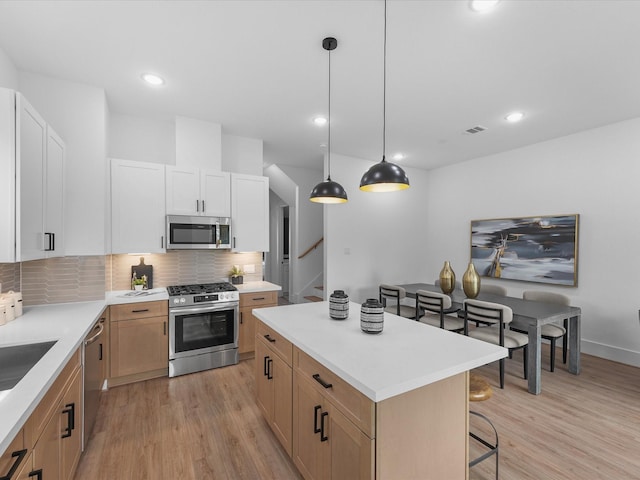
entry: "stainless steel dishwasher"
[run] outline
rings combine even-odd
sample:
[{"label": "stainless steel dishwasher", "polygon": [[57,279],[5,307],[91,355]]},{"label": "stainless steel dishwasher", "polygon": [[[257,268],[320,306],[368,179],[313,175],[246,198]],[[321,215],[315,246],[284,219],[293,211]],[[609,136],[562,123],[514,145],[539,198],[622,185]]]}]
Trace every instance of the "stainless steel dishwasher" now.
[{"label": "stainless steel dishwasher", "polygon": [[101,317],[96,323],[84,341],[83,353],[84,395],[83,439],[82,444],[84,449],[88,441],[97,416],[100,396],[105,376],[103,348],[104,343],[103,337],[105,317]]}]

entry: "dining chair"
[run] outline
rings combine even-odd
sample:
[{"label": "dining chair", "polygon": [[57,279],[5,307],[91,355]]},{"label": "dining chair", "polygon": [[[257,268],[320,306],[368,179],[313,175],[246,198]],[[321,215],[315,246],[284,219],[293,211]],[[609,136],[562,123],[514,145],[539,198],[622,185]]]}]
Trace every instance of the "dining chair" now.
[{"label": "dining chair", "polygon": [[[513,313],[510,307],[496,303],[469,299],[464,299],[464,334],[473,338],[502,346],[508,349],[510,358],[513,351],[523,349],[524,378],[527,379],[527,356],[528,336],[510,329],[509,325],[512,321],[513,317]],[[504,358],[500,358],[500,388],[504,389]],[[476,328],[469,330],[468,326],[469,322],[477,322],[489,324],[492,326],[484,328]]]},{"label": "dining chair", "polygon": [[459,311],[459,307],[452,307],[452,303],[451,298],[447,295],[442,293],[423,290],[417,290],[416,295],[415,318],[420,322],[447,330],[451,331],[460,332],[464,331],[464,320],[449,314],[455,314]]},{"label": "dining chair", "polygon": [[481,284],[480,287],[480,293],[495,294],[493,295],[507,296],[507,291],[505,287],[498,285]]},{"label": "dining chair", "polygon": [[396,315],[412,319],[415,319],[415,306],[403,303],[403,301],[406,297],[406,292],[404,288],[395,285],[385,284],[381,284],[379,287],[379,300],[383,305],[385,311]]},{"label": "dining chair", "polygon": [[[562,352],[563,358],[564,365],[567,361],[568,341],[568,317],[563,322],[563,326],[555,323],[545,324],[541,326],[541,337],[550,342],[550,371],[554,373],[555,363],[555,358],[556,342],[558,338],[563,338],[563,348]],[[523,292],[523,299],[528,300],[546,303],[551,303],[568,306],[571,302],[567,296],[553,292],[528,290]],[[525,330],[512,327],[513,330],[527,334]]]}]

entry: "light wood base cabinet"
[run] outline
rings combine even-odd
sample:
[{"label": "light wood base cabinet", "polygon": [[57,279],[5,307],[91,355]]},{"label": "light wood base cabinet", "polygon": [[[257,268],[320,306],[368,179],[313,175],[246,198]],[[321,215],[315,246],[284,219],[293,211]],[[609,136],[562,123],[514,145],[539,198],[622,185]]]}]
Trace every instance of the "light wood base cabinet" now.
[{"label": "light wood base cabinet", "polygon": [[242,359],[251,358],[256,348],[256,344],[255,340],[257,319],[252,313],[253,308],[257,308],[277,306],[277,291],[266,291],[268,292],[241,293],[239,303],[239,340],[238,351]]},{"label": "light wood base cabinet", "polygon": [[168,301],[156,301],[121,305],[111,305],[110,310],[110,376],[109,385],[114,386],[168,375]]}]

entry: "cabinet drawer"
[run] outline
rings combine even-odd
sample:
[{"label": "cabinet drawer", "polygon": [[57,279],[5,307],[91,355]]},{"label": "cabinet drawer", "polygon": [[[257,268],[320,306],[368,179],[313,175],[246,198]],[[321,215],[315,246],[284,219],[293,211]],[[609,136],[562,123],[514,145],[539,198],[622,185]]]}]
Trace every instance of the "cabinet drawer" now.
[{"label": "cabinet drawer", "polygon": [[277,305],[277,291],[269,291],[265,292],[244,293],[240,294],[240,302],[239,304],[240,308],[247,307],[259,306],[263,306],[267,305],[272,306]]},{"label": "cabinet drawer", "polygon": [[289,341],[259,320],[256,329],[256,336],[263,339],[266,339],[269,346],[275,352],[290,366],[292,365],[293,347]]},{"label": "cabinet drawer", "polygon": [[[371,438],[375,438],[374,424],[375,408],[375,403],[314,359],[296,347],[294,351],[294,366],[300,375],[311,380],[314,387],[339,408],[343,414],[359,427],[363,432]],[[332,386],[326,387],[322,383]]]},{"label": "cabinet drawer", "polygon": [[53,411],[57,406],[67,384],[71,379],[75,371],[80,368],[81,358],[81,351],[79,348],[73,355],[33,412],[25,424],[25,445],[29,448],[33,448],[37,440],[44,429]]},{"label": "cabinet drawer", "polygon": [[114,305],[110,306],[110,317],[111,321],[114,321],[161,316],[168,316],[168,301],[153,301],[151,302],[143,302],[128,304]]},{"label": "cabinet drawer", "polygon": [[[10,443],[5,452],[0,455],[0,478],[5,478],[16,463],[19,457],[13,456],[14,453],[22,451],[25,448],[22,428],[11,443]],[[20,461],[19,467],[24,464],[26,453],[25,454]]]}]

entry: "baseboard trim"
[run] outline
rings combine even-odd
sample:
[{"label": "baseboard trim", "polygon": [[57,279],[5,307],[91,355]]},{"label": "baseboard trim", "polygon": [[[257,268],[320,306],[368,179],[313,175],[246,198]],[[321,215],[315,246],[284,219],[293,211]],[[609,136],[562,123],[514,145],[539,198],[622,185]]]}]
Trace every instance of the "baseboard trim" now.
[{"label": "baseboard trim", "polygon": [[581,352],[587,354],[637,367],[640,367],[640,352],[625,349],[586,340],[581,340]]}]

